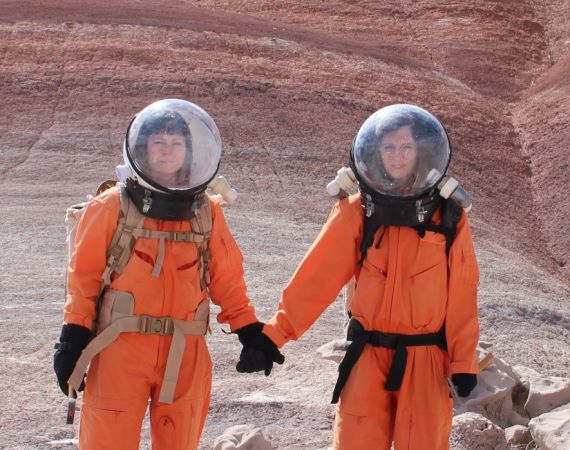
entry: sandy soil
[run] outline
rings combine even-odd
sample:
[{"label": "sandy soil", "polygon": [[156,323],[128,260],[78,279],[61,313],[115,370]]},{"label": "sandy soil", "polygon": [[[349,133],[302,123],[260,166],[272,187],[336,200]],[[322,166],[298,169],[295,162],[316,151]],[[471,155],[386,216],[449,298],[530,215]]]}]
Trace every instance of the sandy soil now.
[{"label": "sandy soil", "polygon": [[[206,0],[198,1],[98,1],[89,6],[74,1],[6,0],[0,3],[0,94],[4,105],[0,114],[0,225],[4,231],[0,237],[5,270],[0,274],[0,389],[0,448],[15,449],[67,448],[77,429],[64,425],[65,401],[57,388],[51,366],[53,346],[60,330],[65,264],[64,209],[94,190],[99,181],[113,176],[114,166],[121,161],[122,136],[132,115],[154,99],[184,97],[204,107],[217,121],[225,147],[221,170],[241,193],[237,203],[225,209],[228,220],[244,253],[248,290],[262,320],[270,318],[283,288],[318,231],[333,202],[326,196],[325,185],[347,161],[348,149],[360,124],[374,110],[391,103],[413,103],[431,110],[448,129],[454,146],[451,171],[471,193],[476,203],[471,215],[481,269],[480,306],[482,340],[493,343],[493,352],[513,364],[522,364],[548,375],[568,376],[570,369],[570,204],[566,188],[569,169],[570,58],[569,43],[570,1],[351,1],[288,0],[280,2]],[[233,369],[240,345],[216,324],[210,343],[215,367],[211,409],[200,449],[210,448],[215,437],[231,425],[250,423],[261,427],[277,449],[315,449],[329,446],[334,409],[329,403],[336,372],[336,364],[321,359],[314,349],[342,334],[342,302],[336,301],[302,339],[285,347],[286,362],[269,377],[239,374]],[[142,449],[148,447],[148,431],[145,426]]]}]

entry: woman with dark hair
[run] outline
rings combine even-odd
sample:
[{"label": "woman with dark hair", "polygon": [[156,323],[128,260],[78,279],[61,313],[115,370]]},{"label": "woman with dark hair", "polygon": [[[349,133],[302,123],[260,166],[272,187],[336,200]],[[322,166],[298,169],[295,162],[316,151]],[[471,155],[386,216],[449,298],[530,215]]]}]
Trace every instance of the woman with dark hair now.
[{"label": "woman with dark hair", "polygon": [[410,125],[404,125],[390,131],[382,133],[379,144],[379,153],[382,165],[387,175],[394,185],[392,192],[402,195],[405,195],[411,191],[412,187],[416,180],[417,150],[417,146],[412,129]]},{"label": "woman with dark hair", "polygon": [[187,184],[192,163],[192,137],[188,125],[182,116],[174,111],[158,111],[149,117],[142,125],[137,138],[134,153],[141,165],[140,169],[144,172],[148,171],[151,178],[155,179],[160,184],[170,186],[183,186]]},{"label": "woman with dark hair", "polygon": [[[476,386],[478,368],[475,351],[478,340],[477,287],[479,274],[467,215],[460,205],[445,199],[439,187],[449,163],[451,152],[444,128],[432,114],[416,106],[399,104],[382,108],[367,119],[358,132],[350,156],[351,172],[360,192],[342,198],[334,206],[326,222],[283,292],[275,316],[263,327],[263,333],[280,348],[290,340],[298,340],[337,297],[340,290],[352,279],[355,284],[347,335],[350,344],[340,365],[332,403],[338,403],[333,430],[334,450],[391,449],[448,450],[452,416],[452,402],[446,378],[456,387],[459,396],[466,397]],[[243,371],[252,372],[259,369],[241,360]]]},{"label": "woman with dark hair", "polygon": [[[440,157],[437,152],[447,141],[446,135],[441,133],[430,121],[418,115],[414,116],[407,111],[400,111],[377,123],[375,127],[370,127],[362,138],[366,143],[363,147],[363,159],[365,166],[364,173],[380,184],[373,187],[390,192],[395,195],[401,196],[412,195],[425,186],[427,175],[434,166],[434,159]],[[383,177],[378,177],[377,173],[382,173]]]},{"label": "woman with dark hair", "polygon": [[262,335],[263,324],[258,321],[246,291],[242,254],[227,224],[219,200],[204,192],[218,172],[222,147],[219,132],[213,120],[203,109],[185,100],[165,99],[150,105],[137,114],[128,129],[124,144],[124,164],[116,169],[121,182],[92,199],[82,213],[77,228],[68,273],[64,323],[54,357],[54,368],[61,391],[71,396],[85,388],[81,410],[79,445],[82,450],[135,450],[139,448],[141,425],[148,409],[150,417],[150,432],[153,450],[197,450],[209,407],[212,376],[212,364],[205,336],[208,330],[210,300],[220,307],[217,322],[228,324],[246,349],[251,341],[262,346],[263,369],[270,372],[274,362],[281,364],[284,360],[274,344]]}]

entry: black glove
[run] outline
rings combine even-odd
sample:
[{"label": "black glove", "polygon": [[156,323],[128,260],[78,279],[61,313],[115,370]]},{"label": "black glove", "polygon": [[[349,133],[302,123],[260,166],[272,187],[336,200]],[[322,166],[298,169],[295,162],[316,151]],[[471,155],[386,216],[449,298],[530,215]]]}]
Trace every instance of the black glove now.
[{"label": "black glove", "polygon": [[[91,332],[85,327],[73,324],[63,325],[60,337],[60,342],[55,344],[54,363],[54,369],[58,382],[60,388],[65,395],[68,396],[68,380],[71,375],[83,349],[87,346]],[[78,390],[82,391],[85,385],[83,381]]]},{"label": "black glove", "polygon": [[477,383],[477,374],[457,373],[452,375],[452,383],[456,386],[457,392],[460,397],[468,397],[472,390],[476,387]]},{"label": "black glove", "polygon": [[265,376],[269,376],[273,367],[273,363],[283,364],[285,358],[279,351],[277,347],[262,331],[264,323],[256,322],[236,330],[239,339],[243,346],[239,361],[236,366],[236,370],[241,373],[250,373],[264,370]]}]

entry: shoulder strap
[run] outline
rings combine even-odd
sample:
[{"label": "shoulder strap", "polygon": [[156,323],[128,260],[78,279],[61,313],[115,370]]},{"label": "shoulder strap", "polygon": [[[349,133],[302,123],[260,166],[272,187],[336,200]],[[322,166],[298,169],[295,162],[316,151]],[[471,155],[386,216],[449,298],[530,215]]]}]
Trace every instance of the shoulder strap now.
[{"label": "shoulder strap", "polygon": [[382,224],[375,220],[371,217],[364,216],[363,231],[363,235],[362,240],[360,244],[360,259],[358,263],[360,265],[362,265],[364,260],[366,257],[368,249],[373,244],[373,240],[376,233]]},{"label": "shoulder strap", "polygon": [[145,217],[137,208],[128,196],[125,185],[121,185],[121,210],[118,221],[118,225],[109,247],[105,280],[110,284],[110,276],[112,272],[121,273],[128,262],[134,245],[138,238],[159,239],[158,251],[152,275],[156,277],[160,274],[164,260],[165,251],[164,246],[165,240],[195,243],[199,248],[204,245],[207,249],[207,242],[210,236],[211,224],[211,208],[209,202],[199,198],[196,203],[197,207],[195,212],[196,216],[191,219],[192,231],[188,232],[151,230],[143,228]]},{"label": "shoulder strap", "polygon": [[202,290],[206,291],[210,282],[210,277],[208,269],[210,258],[209,241],[211,236],[212,222],[212,210],[209,196],[205,193],[203,193],[198,204],[194,217],[191,220],[191,227],[194,232],[203,237],[202,241],[197,243],[199,255],[201,261],[200,268],[200,272],[201,286]]},{"label": "shoulder strap", "polygon": [[201,260],[200,270],[202,290],[206,290],[209,283],[208,263],[210,258],[208,246],[212,227],[212,217],[210,201],[206,193],[197,203],[196,215],[191,220],[192,232],[179,232],[150,230],[143,227],[145,216],[139,212],[128,196],[125,184],[120,184],[120,201],[121,207],[117,227],[107,251],[107,264],[102,276],[103,282],[99,296],[111,284],[111,274],[115,272],[121,274],[129,260],[136,241],[139,237],[150,238],[155,238],[159,240],[159,246],[156,260],[152,272],[155,277],[159,275],[164,261],[164,240],[171,240],[194,243],[198,246],[199,256]]},{"label": "shoulder strap", "polygon": [[[455,237],[457,225],[461,217],[462,209],[453,199],[442,199],[441,206],[441,224],[438,225],[431,222],[426,224],[415,226],[413,227],[418,233],[420,237],[425,236],[425,231],[430,231],[442,234],[446,237],[446,251],[448,255]],[[364,216],[363,233],[363,237],[360,246],[361,257],[359,261],[360,266],[362,264],[366,256],[368,248],[373,244],[373,240],[376,233],[382,224],[370,217]],[[383,233],[379,238],[379,242],[383,235]]]},{"label": "shoulder strap", "polygon": [[109,286],[111,281],[111,274],[114,272],[121,273],[129,261],[132,249],[136,240],[135,230],[142,229],[145,217],[141,214],[130,200],[127,193],[125,184],[120,184],[120,210],[117,227],[110,244],[107,253],[107,264],[103,276],[103,283],[102,290]]},{"label": "shoulder strap", "polygon": [[431,222],[430,223],[414,227],[418,233],[420,237],[425,236],[425,231],[430,231],[442,234],[446,237],[446,251],[448,256],[455,237],[458,223],[461,217],[462,209],[453,199],[444,199],[441,204],[441,224],[438,225]]}]

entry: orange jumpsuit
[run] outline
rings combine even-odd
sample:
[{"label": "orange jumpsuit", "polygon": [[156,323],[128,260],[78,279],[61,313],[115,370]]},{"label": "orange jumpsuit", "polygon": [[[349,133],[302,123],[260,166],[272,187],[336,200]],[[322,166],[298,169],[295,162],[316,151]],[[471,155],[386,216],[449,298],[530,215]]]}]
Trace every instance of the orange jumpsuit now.
[{"label": "orange jumpsuit", "polygon": [[[264,332],[280,347],[292,339],[298,339],[336,297],[343,285],[356,275],[357,283],[351,307],[352,316],[367,330],[404,334],[437,333],[445,323],[448,352],[436,346],[408,347],[407,365],[400,391],[385,391],[384,386],[392,361],[394,350],[367,345],[353,368],[341,394],[334,426],[334,448],[342,450],[370,449],[389,450],[393,441],[397,450],[448,450],[453,404],[444,378],[451,373],[478,373],[475,351],[478,340],[477,286],[479,275],[470,229],[466,215],[462,215],[454,242],[447,257],[444,235],[428,231],[423,239],[410,227],[388,227],[378,248],[375,244],[382,230],[378,231],[362,265],[358,265],[363,226],[363,214],[359,194],[340,201],[335,205],[326,223],[283,292],[278,311],[264,328]],[[438,210],[432,219],[437,223],[441,217]]]},{"label": "orange jumpsuit", "polygon": [[[135,450],[139,448],[141,426],[150,397],[151,436],[154,450],[196,449],[208,411],[211,385],[211,362],[204,336],[187,335],[185,351],[172,404],[159,403],[158,398],[172,336],[122,333],[118,339],[92,360],[87,376],[81,412],[80,435],[80,448],[84,450],[97,449]],[[151,273],[158,249],[158,240],[141,238],[136,241],[130,260],[121,275],[114,274],[110,289],[130,292],[135,298],[135,313],[191,321],[198,304],[208,296],[200,287],[198,251],[194,243],[166,241],[163,267],[158,277],[153,277]],[[120,206],[119,188],[112,188],[94,199],[86,210],[78,225],[74,250],[68,271],[68,294],[64,310],[64,322],[91,328],[95,314],[95,303],[102,281],[101,277],[106,265],[106,252],[116,228]],[[221,323],[229,323],[232,331],[258,320],[246,294],[241,253],[228,228],[219,204],[211,200],[213,223],[209,247],[211,254],[209,269],[211,279],[209,290],[212,300],[222,308],[217,320]],[[146,217],[144,227],[164,231],[190,231],[190,221],[162,221]]]}]

